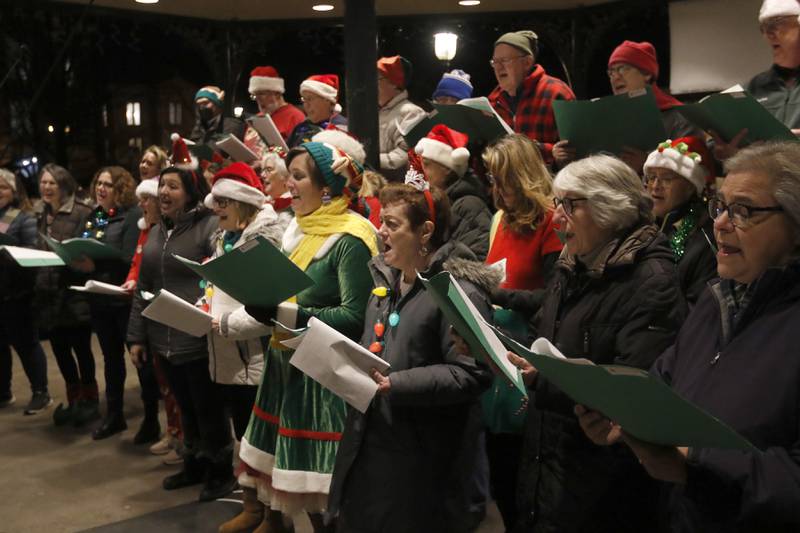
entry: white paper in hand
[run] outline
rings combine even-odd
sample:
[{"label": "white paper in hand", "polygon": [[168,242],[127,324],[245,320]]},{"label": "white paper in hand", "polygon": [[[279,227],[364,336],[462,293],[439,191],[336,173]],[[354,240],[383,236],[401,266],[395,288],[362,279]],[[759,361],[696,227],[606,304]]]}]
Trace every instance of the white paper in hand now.
[{"label": "white paper in hand", "polygon": [[88,280],[84,286],[70,286],[69,289],[81,292],[86,292],[106,295],[126,297],[131,296],[131,293],[119,286],[102,282],[95,280]]},{"label": "white paper in hand", "polygon": [[198,308],[166,290],[162,289],[143,312],[142,316],[197,337],[205,336],[211,329],[212,316]]},{"label": "white paper in hand", "polygon": [[376,393],[378,386],[368,373],[373,367],[384,374],[389,368],[388,363],[318,319],[312,317],[309,321],[307,330],[302,336],[294,354],[289,362],[297,368],[361,412],[365,412]]}]

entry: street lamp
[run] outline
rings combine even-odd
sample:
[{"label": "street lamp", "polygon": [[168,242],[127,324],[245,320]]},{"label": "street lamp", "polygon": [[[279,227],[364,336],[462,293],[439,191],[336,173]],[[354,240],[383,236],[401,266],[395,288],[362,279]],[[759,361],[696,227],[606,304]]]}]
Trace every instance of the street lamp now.
[{"label": "street lamp", "polygon": [[457,43],[458,37],[456,34],[448,32],[441,32],[434,35],[434,42],[435,54],[438,59],[447,63],[447,67],[449,67],[449,62],[455,57],[457,49]]}]

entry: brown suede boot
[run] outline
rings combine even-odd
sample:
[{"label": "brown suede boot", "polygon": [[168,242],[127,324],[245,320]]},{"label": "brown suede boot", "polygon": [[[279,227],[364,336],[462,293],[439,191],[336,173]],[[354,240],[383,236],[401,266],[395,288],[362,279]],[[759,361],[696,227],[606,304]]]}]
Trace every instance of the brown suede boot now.
[{"label": "brown suede boot", "polygon": [[242,533],[252,531],[264,521],[264,504],[258,500],[256,489],[243,487],[243,509],[241,513],[219,527],[219,533]]},{"label": "brown suede boot", "polygon": [[294,533],[294,529],[293,525],[285,526],[284,524],[283,517],[280,512],[265,509],[265,515],[264,519],[258,527],[251,533]]}]

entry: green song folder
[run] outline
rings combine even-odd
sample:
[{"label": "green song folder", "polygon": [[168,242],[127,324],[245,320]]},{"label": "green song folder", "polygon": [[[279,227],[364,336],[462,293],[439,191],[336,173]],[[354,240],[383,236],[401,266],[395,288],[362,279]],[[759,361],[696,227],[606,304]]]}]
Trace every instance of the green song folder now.
[{"label": "green song folder", "polygon": [[467,135],[470,143],[489,143],[502,136],[513,133],[513,131],[494,110],[486,97],[461,100],[456,104],[434,104],[434,110],[421,120],[415,124],[403,135],[409,147],[413,148],[421,138],[425,137],[435,125],[443,124],[450,128]]},{"label": "green song folder", "polygon": [[428,279],[419,276],[421,281],[445,316],[469,346],[473,354],[482,358],[492,369],[495,373],[504,378],[521,392],[523,396],[527,397],[527,391],[520,372],[507,358],[507,351],[490,327],[481,316],[469,298],[458,283],[446,270]]},{"label": "green song folder", "polygon": [[86,238],[75,238],[58,241],[45,235],[41,235],[52,250],[68,265],[73,261],[85,256],[94,260],[105,259],[122,259],[122,254],[120,250],[94,239]]},{"label": "green song folder", "polygon": [[568,141],[576,148],[578,158],[599,152],[608,152],[619,155],[625,147],[635,148],[647,152],[654,150],[667,136],[661,115],[652,92],[648,89],[621,95],[614,95],[592,100],[573,101],[557,100],[553,102],[553,109],[560,138]]},{"label": "green song folder", "polygon": [[681,397],[655,376],[641,369],[617,365],[596,365],[585,359],[574,359],[564,358],[547,339],[539,338],[529,350],[497,329],[493,328],[500,339],[510,350],[532,363],[543,376],[579,404],[602,413],[622,427],[626,432],[643,441],[669,446],[681,446],[738,449],[752,451],[756,449],[749,441],[721,421]]},{"label": "green song folder", "polygon": [[242,304],[264,307],[275,306],[314,284],[313,280],[293,263],[277,248],[260,235],[227,253],[203,264],[175,255],[173,256],[202,277],[221,289]]}]

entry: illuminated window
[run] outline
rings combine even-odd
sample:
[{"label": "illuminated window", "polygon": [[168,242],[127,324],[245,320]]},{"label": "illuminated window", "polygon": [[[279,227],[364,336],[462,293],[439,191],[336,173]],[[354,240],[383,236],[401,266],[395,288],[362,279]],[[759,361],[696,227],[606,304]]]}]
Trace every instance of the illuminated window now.
[{"label": "illuminated window", "polygon": [[170,125],[180,125],[182,122],[182,105],[178,102],[169,102],[169,112],[168,121]]},{"label": "illuminated window", "polygon": [[128,102],[126,105],[126,122],[128,126],[141,126],[141,106],[140,102]]},{"label": "illuminated window", "polygon": [[135,148],[139,151],[142,151],[143,141],[141,137],[132,137],[134,138],[130,138],[128,144],[130,148]]},{"label": "illuminated window", "polygon": [[103,105],[101,109],[102,123],[103,127],[107,128],[109,124],[108,117],[108,109],[107,105]]}]

